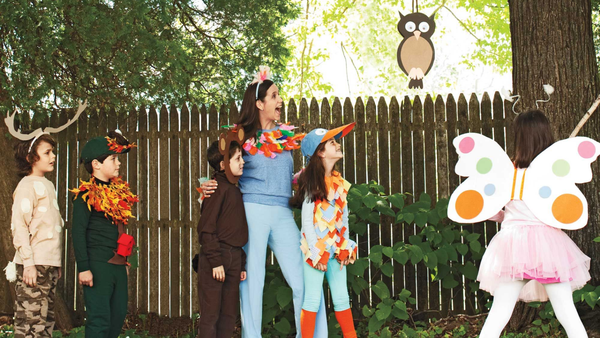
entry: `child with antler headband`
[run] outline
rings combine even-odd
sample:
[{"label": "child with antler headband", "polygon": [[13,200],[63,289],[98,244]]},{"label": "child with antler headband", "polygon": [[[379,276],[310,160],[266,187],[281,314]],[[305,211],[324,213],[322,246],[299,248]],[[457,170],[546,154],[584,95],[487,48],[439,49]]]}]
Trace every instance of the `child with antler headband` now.
[{"label": "child with antler headband", "polygon": [[22,134],[14,129],[14,114],[4,119],[9,131],[19,141],[15,146],[15,156],[19,176],[22,177],[13,194],[14,201],[12,209],[11,230],[16,251],[13,261],[5,268],[7,279],[15,284],[16,299],[15,306],[14,336],[19,338],[44,336],[51,338],[55,322],[54,315],[54,299],[57,282],[61,275],[61,264],[63,245],[62,231],[64,224],[56,198],[55,186],[44,175],[53,171],[56,157],[53,151],[56,144],[49,132],[58,132],[66,128],[77,119],[87,104],[83,104],[79,108],[74,118],[60,128],[38,129],[29,134]]},{"label": "child with antler headband", "polygon": [[92,176],[89,182],[81,182],[80,187],[70,190],[74,193],[73,208],[72,236],[80,283],[83,287],[87,316],[85,333],[87,337],[119,337],[127,312],[128,296],[127,257],[131,254],[134,243],[133,237],[124,232],[124,227],[132,217],[132,206],[139,199],[130,191],[129,184],[119,177],[120,162],[117,156],[128,152],[136,145],[131,143],[118,131],[110,131],[108,136],[92,138],[86,143],[81,152],[81,161],[86,169]]}]

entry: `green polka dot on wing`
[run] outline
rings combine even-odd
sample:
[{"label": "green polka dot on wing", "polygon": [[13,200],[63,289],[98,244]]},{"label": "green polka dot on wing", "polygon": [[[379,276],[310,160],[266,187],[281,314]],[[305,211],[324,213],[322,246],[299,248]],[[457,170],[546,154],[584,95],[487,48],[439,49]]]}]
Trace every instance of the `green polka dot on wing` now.
[{"label": "green polka dot on wing", "polygon": [[552,166],[552,170],[555,175],[559,177],[563,177],[568,175],[570,171],[570,166],[569,164],[566,160],[560,159],[554,162]]},{"label": "green polka dot on wing", "polygon": [[491,171],[492,167],[492,163],[491,159],[484,157],[485,158],[481,158],[477,163],[476,168],[478,173],[482,174],[486,174]]}]

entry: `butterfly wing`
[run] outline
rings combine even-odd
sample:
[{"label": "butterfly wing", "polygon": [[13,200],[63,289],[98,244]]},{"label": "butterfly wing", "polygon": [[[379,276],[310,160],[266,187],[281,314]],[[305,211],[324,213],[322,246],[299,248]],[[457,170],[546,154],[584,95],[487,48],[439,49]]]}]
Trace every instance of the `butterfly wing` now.
[{"label": "butterfly wing", "polygon": [[448,208],[448,218],[460,223],[472,223],[484,221],[494,216],[510,201],[512,188],[512,176],[514,172],[514,167],[510,159],[498,143],[487,137],[476,133],[467,133],[454,138],[453,143],[460,158],[455,168],[455,172],[461,176],[468,177],[451,195]]},{"label": "butterfly wing", "polygon": [[592,178],[591,163],[595,161],[600,153],[600,144],[594,140],[586,137],[575,137],[556,142],[541,153],[533,160],[526,172],[523,200],[536,217],[545,224],[562,229],[573,230],[582,228],[587,224],[588,214],[587,200],[575,184],[589,182]]}]

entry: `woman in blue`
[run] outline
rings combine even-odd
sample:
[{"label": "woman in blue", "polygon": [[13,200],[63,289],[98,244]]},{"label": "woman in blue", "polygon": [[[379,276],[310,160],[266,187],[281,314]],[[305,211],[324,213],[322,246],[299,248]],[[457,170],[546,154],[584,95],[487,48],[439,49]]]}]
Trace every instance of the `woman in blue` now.
[{"label": "woman in blue", "polygon": [[[292,194],[293,160],[291,150],[299,148],[299,143],[302,136],[294,135],[292,126],[279,123],[283,101],[279,95],[278,87],[268,78],[268,67],[261,67],[260,72],[246,90],[242,104],[238,126],[242,126],[248,139],[244,145],[246,151],[244,172],[239,181],[239,186],[242,192],[249,231],[248,243],[244,248],[247,255],[247,279],[240,284],[242,331],[242,338],[261,338],[262,326],[263,292],[264,288],[267,245],[271,248],[276,257],[286,281],[292,289],[297,332],[295,337],[300,338],[300,317],[304,294],[302,253],[298,245],[301,236],[289,205],[289,200]],[[315,338],[327,338],[327,324],[323,296],[317,317],[315,333]],[[202,188],[207,196],[216,185],[215,181],[204,182]]]}]

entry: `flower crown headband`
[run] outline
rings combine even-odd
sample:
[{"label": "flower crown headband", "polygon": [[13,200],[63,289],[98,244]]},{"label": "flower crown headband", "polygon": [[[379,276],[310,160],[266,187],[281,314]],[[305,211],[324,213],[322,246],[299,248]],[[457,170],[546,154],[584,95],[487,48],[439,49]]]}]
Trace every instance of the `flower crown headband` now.
[{"label": "flower crown headband", "polygon": [[255,100],[258,100],[258,92],[260,84],[261,84],[266,80],[270,80],[271,76],[270,67],[261,65],[257,74],[254,75],[254,78],[251,84],[257,83],[255,96]]}]

